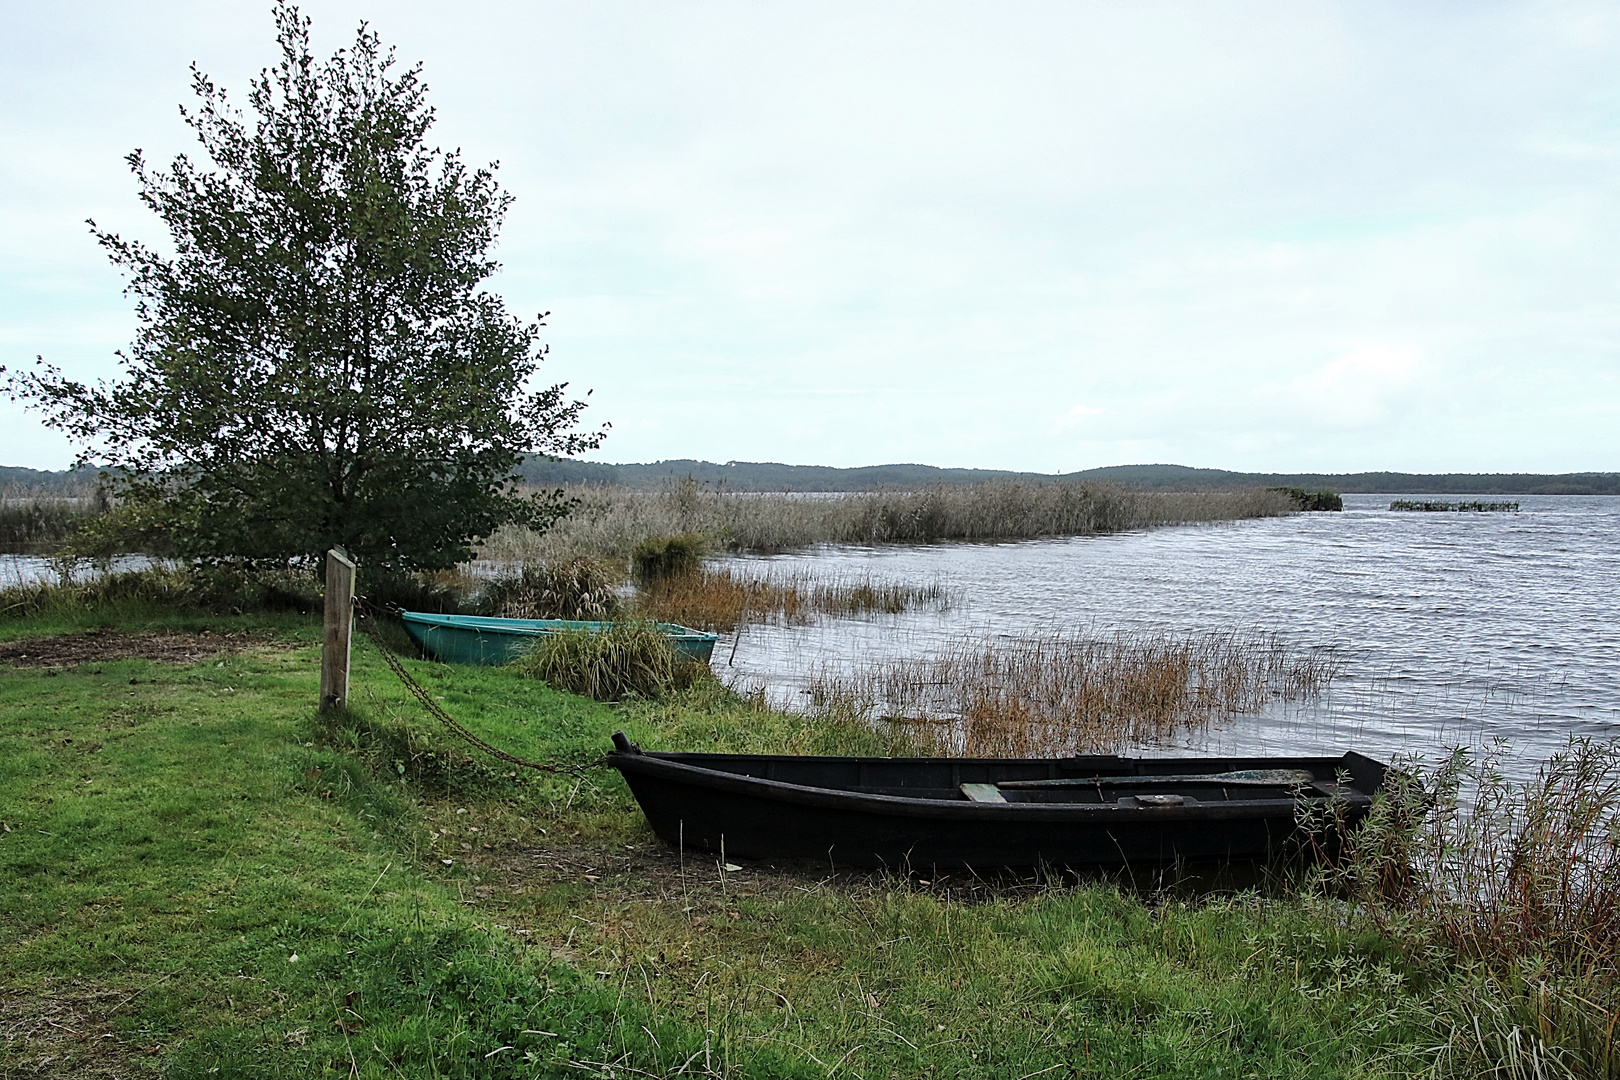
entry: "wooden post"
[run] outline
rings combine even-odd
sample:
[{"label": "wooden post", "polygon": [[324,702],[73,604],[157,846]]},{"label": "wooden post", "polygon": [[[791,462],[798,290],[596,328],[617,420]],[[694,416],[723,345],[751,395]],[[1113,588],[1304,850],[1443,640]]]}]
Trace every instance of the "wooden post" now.
[{"label": "wooden post", "polygon": [[324,618],[324,635],[321,670],[320,711],[329,711],[346,707],[348,688],[356,565],[340,547],[327,552]]}]

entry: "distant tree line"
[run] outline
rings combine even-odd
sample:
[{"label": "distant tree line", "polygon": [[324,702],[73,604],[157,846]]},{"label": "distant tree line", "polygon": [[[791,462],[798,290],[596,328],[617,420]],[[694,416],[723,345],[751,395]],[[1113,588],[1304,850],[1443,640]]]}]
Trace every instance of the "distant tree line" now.
[{"label": "distant tree line", "polygon": [[615,464],[573,460],[553,461],[531,458],[518,468],[519,475],[535,486],[597,485],[649,489],[687,478],[737,491],[827,491],[916,490],[937,486],[1014,480],[1027,483],[1107,482],[1130,488],[1166,491],[1203,491],[1253,487],[1300,489],[1307,492],[1407,494],[1620,494],[1620,472],[1598,472],[1562,474],[1419,474],[1388,472],[1337,474],[1288,474],[1248,473],[1170,465],[1115,466],[1058,474],[978,469],[949,469],[916,464],[894,464],[849,468],[738,461],[719,463],[681,458],[642,464]]},{"label": "distant tree line", "polygon": [[[1339,474],[1262,474],[1166,465],[1117,466],[1060,474],[974,469],[951,469],[915,464],[896,464],[849,468],[758,462],[716,463],[693,459],[623,464],[530,457],[515,472],[526,482],[541,487],[585,485],[651,489],[686,478],[736,491],[832,491],[911,490],[1003,480],[1030,483],[1109,482],[1128,488],[1168,491],[1199,491],[1254,487],[1270,487],[1351,494],[1362,493],[1432,495],[1620,495],[1620,473],[1602,472],[1559,474],[1418,474],[1387,472]],[[54,494],[91,494],[96,489],[96,469],[55,472],[0,466],[0,488]]]}]

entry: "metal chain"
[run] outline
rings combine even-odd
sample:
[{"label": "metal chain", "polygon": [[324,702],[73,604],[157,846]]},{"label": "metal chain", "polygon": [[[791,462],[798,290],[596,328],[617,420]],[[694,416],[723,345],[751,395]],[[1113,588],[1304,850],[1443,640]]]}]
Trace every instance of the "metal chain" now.
[{"label": "metal chain", "polygon": [[373,643],[387,664],[411,693],[434,718],[438,720],[454,734],[487,754],[514,765],[555,774],[583,773],[606,763],[606,756],[584,765],[543,764],[517,756],[494,746],[470,731],[452,717],[435,701],[430,693],[407,671],[393,652],[382,640],[370,621],[370,616],[379,609],[364,597],[355,596],[355,609],[362,631]]}]

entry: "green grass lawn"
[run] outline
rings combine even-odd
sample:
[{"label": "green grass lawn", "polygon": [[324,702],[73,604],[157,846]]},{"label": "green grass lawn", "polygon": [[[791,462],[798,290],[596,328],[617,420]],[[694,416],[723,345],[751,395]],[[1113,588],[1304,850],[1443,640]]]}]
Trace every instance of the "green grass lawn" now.
[{"label": "green grass lawn", "polygon": [[[661,848],[613,772],[538,774],[469,755],[411,702],[367,642],[357,647],[349,713],[332,719],[317,715],[318,628],[301,618],[163,617],[167,630],[256,633],[249,647],[180,663],[111,658],[59,669],[0,663],[0,1076],[357,1077],[703,1076],[906,1077],[1307,1077],[1408,1075],[1428,1066],[1449,968],[1413,961],[1324,902],[1239,897],[1142,900],[1105,883],[929,881],[752,864],[736,872]],[[670,702],[609,707],[553,691],[512,672],[409,664],[450,713],[494,743],[536,760],[583,766],[600,756],[617,727],[650,747],[882,751],[883,741],[865,731],[811,727],[704,686]],[[57,620],[0,624],[0,641],[95,625]],[[138,612],[121,612],[122,628],[142,628]]]}]

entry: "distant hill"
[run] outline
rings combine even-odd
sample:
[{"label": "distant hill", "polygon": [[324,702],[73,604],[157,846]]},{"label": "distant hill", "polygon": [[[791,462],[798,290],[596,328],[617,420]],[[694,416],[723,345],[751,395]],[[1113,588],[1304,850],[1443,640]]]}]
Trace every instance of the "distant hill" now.
[{"label": "distant hill", "polygon": [[1244,486],[1281,486],[1331,490],[1342,493],[1439,494],[1620,494],[1620,472],[1594,472],[1559,474],[1417,474],[1394,472],[1370,472],[1339,474],[1291,474],[1245,473],[1170,465],[1134,465],[1108,467],[1061,475],[1062,480],[1102,480],[1125,486],[1159,490],[1206,490]]},{"label": "distant hill", "polygon": [[541,486],[592,484],[648,489],[687,477],[734,491],[854,491],[893,489],[917,489],[940,485],[1016,479],[1049,482],[1056,479],[1050,475],[993,470],[947,469],[915,464],[894,464],[845,469],[820,466],[798,466],[775,463],[731,462],[720,464],[690,459],[616,465],[566,460],[550,461],[530,460],[519,470],[526,480]]},{"label": "distant hill", "polygon": [[[687,477],[734,492],[912,490],[941,485],[957,485],[999,480],[1045,484],[1101,481],[1144,490],[1181,491],[1217,490],[1244,487],[1293,487],[1342,493],[1519,495],[1526,494],[1620,494],[1620,472],[1596,472],[1561,474],[1418,474],[1387,472],[1336,474],[1299,473],[1295,474],[1249,473],[1161,464],[1113,466],[1060,474],[974,469],[949,469],[917,464],[890,464],[845,469],[763,462],[728,462],[721,464],[691,459],[626,464],[530,459],[518,470],[526,481],[542,487],[590,485],[652,489]],[[0,466],[0,488],[42,494],[89,494],[95,490],[98,472],[92,468],[57,472]]]},{"label": "distant hill", "polygon": [[93,494],[98,484],[98,470],[92,468],[58,471],[35,470],[29,468],[0,466],[0,489],[26,494],[76,496]]},{"label": "distant hill", "polygon": [[685,477],[735,491],[850,491],[917,488],[1006,480],[1045,484],[1102,481],[1139,489],[1189,491],[1281,486],[1351,493],[1426,494],[1620,494],[1620,473],[1604,472],[1561,474],[1418,474],[1387,472],[1339,474],[1292,474],[1248,473],[1162,464],[1113,466],[1060,474],[971,469],[945,469],[919,464],[892,464],[847,469],[752,462],[715,463],[690,459],[674,459],[652,463],[610,464],[593,462],[528,460],[520,470],[525,479],[539,486],[612,485],[648,490]]}]

